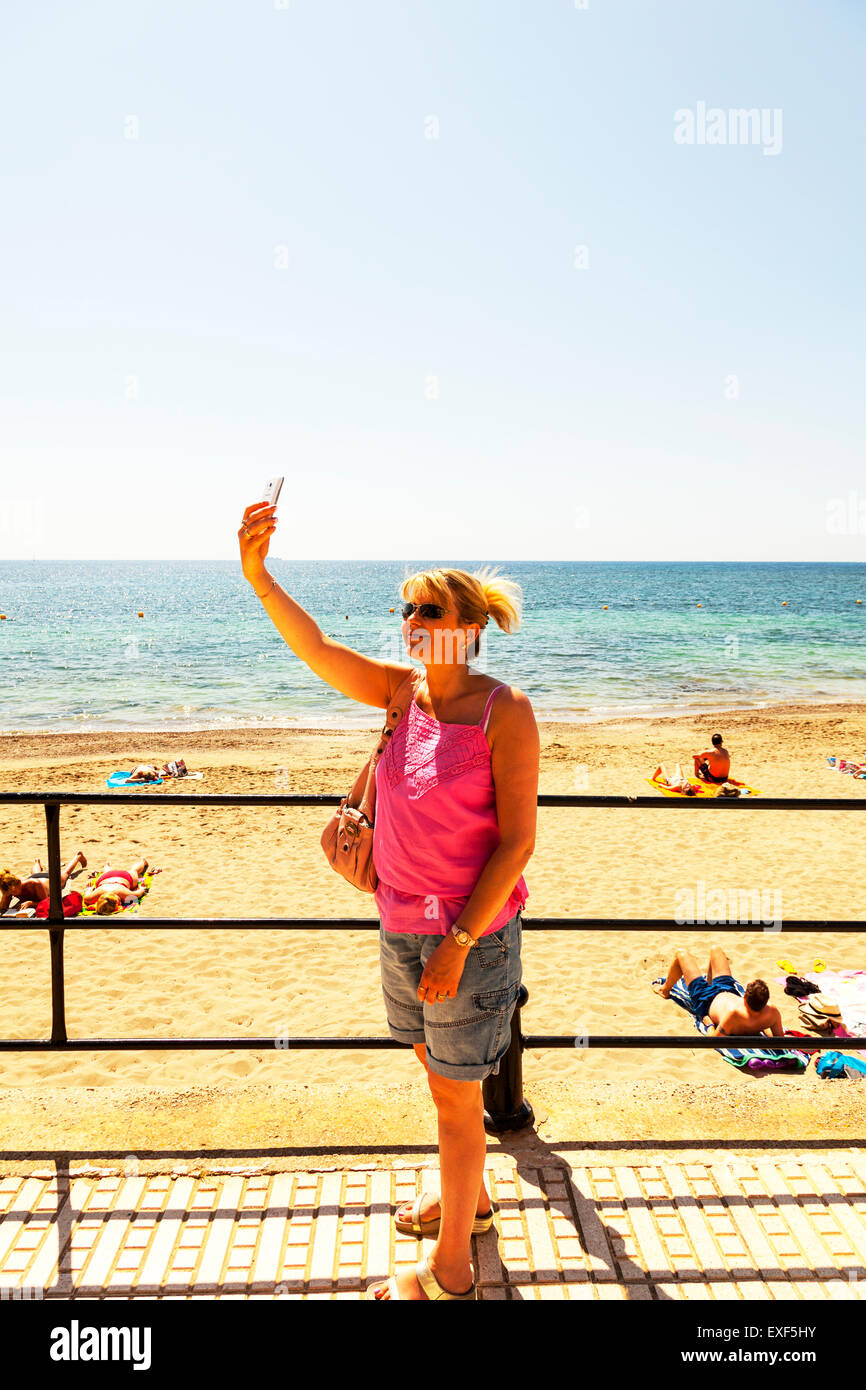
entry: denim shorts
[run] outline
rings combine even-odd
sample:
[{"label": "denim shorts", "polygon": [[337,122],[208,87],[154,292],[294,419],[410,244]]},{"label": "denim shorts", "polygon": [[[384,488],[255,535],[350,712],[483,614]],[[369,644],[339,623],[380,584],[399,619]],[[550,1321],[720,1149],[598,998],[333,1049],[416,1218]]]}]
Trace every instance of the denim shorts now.
[{"label": "denim shorts", "polygon": [[390,1036],[407,1045],[426,1044],[426,1062],[431,1071],[455,1080],[479,1081],[497,1071],[511,1041],[511,1022],[521,982],[521,908],[501,929],[483,936],[471,947],[455,997],[433,1004],[419,1003],[417,992],[427,959],[444,939],[442,935],[387,932],[380,926],[380,961],[383,993]]}]

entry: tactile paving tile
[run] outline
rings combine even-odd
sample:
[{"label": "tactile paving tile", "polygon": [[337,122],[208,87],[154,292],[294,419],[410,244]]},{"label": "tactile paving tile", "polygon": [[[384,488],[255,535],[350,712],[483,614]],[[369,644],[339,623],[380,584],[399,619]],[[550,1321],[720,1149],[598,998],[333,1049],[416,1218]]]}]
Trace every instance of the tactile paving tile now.
[{"label": "tactile paving tile", "polygon": [[[472,1242],[479,1299],[764,1299],[866,1299],[866,1199],[863,1162],[850,1151],[817,1158],[784,1154],[752,1160],[732,1155],[723,1161],[677,1162],[675,1154],[644,1155],[635,1164],[492,1163],[485,1177],[497,1211],[495,1229]],[[439,1170],[401,1167],[291,1173],[241,1172],[146,1176],[8,1175],[0,1179],[0,1298],[201,1297],[362,1298],[370,1285],[413,1266],[432,1245],[397,1232],[392,1219],[397,1206],[421,1192],[439,1191]]]}]

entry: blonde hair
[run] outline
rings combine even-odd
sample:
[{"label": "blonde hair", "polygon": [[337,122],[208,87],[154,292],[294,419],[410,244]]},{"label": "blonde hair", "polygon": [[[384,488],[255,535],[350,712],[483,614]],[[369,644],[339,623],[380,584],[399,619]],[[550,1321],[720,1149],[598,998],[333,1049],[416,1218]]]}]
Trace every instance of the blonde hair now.
[{"label": "blonde hair", "polygon": [[23,879],[8,868],[0,871],[0,891],[5,891],[12,888],[16,884],[23,887]]},{"label": "blonde hair", "polygon": [[96,913],[102,915],[112,915],[121,909],[122,904],[119,895],[112,893],[102,893],[96,904]]},{"label": "blonde hair", "polygon": [[[416,594],[447,609],[454,602],[462,625],[478,623],[483,631],[491,617],[506,632],[513,632],[520,624],[522,615],[523,593],[520,585],[504,577],[494,568],[486,566],[472,573],[459,569],[435,569],[416,572],[405,577],[400,590],[401,597],[414,602]],[[467,644],[467,659],[472,660],[478,655],[479,641]]]}]

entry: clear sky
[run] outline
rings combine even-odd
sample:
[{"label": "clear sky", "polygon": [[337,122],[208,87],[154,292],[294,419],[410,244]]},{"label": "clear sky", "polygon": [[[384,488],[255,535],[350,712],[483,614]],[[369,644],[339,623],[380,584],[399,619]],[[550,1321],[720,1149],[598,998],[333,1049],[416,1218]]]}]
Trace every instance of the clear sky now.
[{"label": "clear sky", "polygon": [[[0,317],[0,556],[9,559],[237,559],[240,517],[270,474],[286,474],[272,554],[284,559],[743,559],[862,560],[866,554],[866,464],[864,460],[864,69],[866,8],[859,0],[432,0],[149,0],[142,4],[43,2],[8,10],[0,61],[2,310]],[[706,112],[765,111],[751,142],[712,143]]]}]

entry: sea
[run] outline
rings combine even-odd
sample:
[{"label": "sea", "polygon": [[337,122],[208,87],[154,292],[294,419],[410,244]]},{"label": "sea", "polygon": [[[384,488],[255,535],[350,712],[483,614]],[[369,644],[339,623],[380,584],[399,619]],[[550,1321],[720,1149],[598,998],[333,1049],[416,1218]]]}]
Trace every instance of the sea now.
[{"label": "sea", "polygon": [[[503,633],[490,622],[475,667],[526,691],[539,720],[586,722],[605,719],[763,708],[780,703],[817,704],[866,701],[866,563],[490,562],[523,588],[523,622],[514,634]],[[4,676],[0,689],[0,731],[198,730],[262,727],[373,727],[379,714],[332,689],[295,656],[246,582],[237,562],[34,562],[0,562],[0,644]],[[473,570],[478,561],[291,562],[268,558],[269,570],[328,635],[373,658],[406,662],[399,607],[399,584],[409,573],[438,564]]]}]

